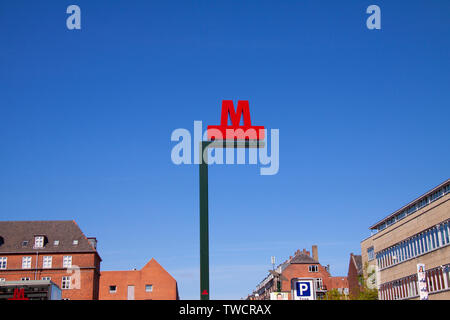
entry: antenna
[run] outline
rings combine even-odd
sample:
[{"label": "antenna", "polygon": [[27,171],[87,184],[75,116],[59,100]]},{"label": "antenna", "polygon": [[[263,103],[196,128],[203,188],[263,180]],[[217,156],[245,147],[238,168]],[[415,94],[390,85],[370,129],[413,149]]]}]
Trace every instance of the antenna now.
[{"label": "antenna", "polygon": [[273,270],[275,270],[275,256],[271,256],[271,263],[273,267]]}]

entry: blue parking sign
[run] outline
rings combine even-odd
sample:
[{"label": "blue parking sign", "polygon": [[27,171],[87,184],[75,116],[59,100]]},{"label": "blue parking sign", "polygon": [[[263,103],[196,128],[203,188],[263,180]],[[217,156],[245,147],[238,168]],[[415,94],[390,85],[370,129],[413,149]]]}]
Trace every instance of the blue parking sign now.
[{"label": "blue parking sign", "polygon": [[311,281],[298,281],[296,284],[296,295],[301,298],[310,298],[312,297],[311,290]]}]

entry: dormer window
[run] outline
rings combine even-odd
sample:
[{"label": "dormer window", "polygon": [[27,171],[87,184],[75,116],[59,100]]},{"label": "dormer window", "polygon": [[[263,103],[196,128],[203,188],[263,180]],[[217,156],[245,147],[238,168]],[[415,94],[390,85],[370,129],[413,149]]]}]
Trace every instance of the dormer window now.
[{"label": "dormer window", "polygon": [[23,242],[22,240],[22,246],[25,247],[28,245],[28,240],[24,240]]},{"label": "dormer window", "polygon": [[78,245],[78,240],[73,240],[73,245]]},{"label": "dormer window", "polygon": [[44,244],[44,236],[35,236],[35,239],[34,248],[43,248]]},{"label": "dormer window", "polygon": [[58,246],[59,244],[59,240],[55,240],[54,242],[54,246]]},{"label": "dormer window", "polygon": [[1,247],[4,243],[4,238],[0,236],[0,245]]}]

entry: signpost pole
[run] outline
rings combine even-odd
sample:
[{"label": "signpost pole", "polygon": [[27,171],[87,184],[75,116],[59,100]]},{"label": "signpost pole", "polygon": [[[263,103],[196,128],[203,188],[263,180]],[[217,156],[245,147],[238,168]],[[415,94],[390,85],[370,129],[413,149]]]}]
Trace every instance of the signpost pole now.
[{"label": "signpost pole", "polygon": [[[233,101],[229,100],[223,100],[222,105],[221,126],[208,126],[207,132],[209,141],[199,141],[199,150],[200,154],[199,163],[200,219],[200,300],[209,300],[209,242],[208,209],[208,157],[207,150],[209,147],[218,148],[236,148],[240,147],[247,148],[254,147],[259,148],[264,146],[264,142],[259,141],[264,139],[265,131],[263,126],[252,126],[251,123],[248,101],[238,101],[237,112],[234,111]],[[231,134],[237,129],[242,129],[247,132],[251,128],[251,132],[243,137],[237,139],[236,135]],[[241,116],[243,116],[244,123],[244,127],[239,126]],[[228,115],[234,125],[228,126]],[[226,140],[229,135],[233,135],[230,140]],[[211,136],[210,130],[216,130]],[[227,131],[232,130],[232,133]],[[221,136],[218,139],[217,135]]]},{"label": "signpost pole", "polygon": [[200,300],[209,300],[209,248],[208,203],[208,159],[203,159],[203,151],[207,149],[209,141],[201,141],[200,144],[199,178],[200,198]]}]

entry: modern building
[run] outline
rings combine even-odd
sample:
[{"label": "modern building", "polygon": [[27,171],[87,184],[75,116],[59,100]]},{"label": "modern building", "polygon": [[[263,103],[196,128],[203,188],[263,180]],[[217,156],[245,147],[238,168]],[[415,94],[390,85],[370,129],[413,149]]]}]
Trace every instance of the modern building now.
[{"label": "modern building", "polygon": [[100,300],[179,300],[177,282],[153,257],[141,270],[117,271],[102,271],[100,279]]},{"label": "modern building", "polygon": [[418,264],[425,264],[428,299],[450,299],[450,202],[450,179],[449,179],[402,207],[370,227],[372,235],[361,242],[362,263],[368,265],[368,270],[364,273],[374,272],[374,282],[379,291],[379,299],[387,300],[404,299],[419,299],[418,274]]},{"label": "modern building", "polygon": [[305,248],[303,251],[297,250],[295,254],[281,264],[262,281],[258,285],[253,293],[246,298],[250,300],[270,300],[271,293],[279,291],[285,295],[288,300],[294,300],[294,287],[295,281],[307,280],[313,283],[316,299],[322,299],[328,290],[335,289],[342,293],[348,295],[349,291],[348,286],[347,277],[332,277],[329,271],[329,266],[324,266],[319,263],[318,254],[318,248],[315,244],[312,248],[312,256]]},{"label": "modern building", "polygon": [[363,274],[363,268],[362,259],[361,255],[355,255],[351,252],[350,257],[348,272],[347,276],[349,288],[349,293],[351,297],[358,297],[360,293],[362,288]]},{"label": "modern building", "polygon": [[62,299],[93,300],[98,299],[100,270],[101,259],[96,249],[97,242],[95,238],[87,238],[74,221],[0,221],[0,281],[12,282],[10,281],[50,280],[62,289]]}]

